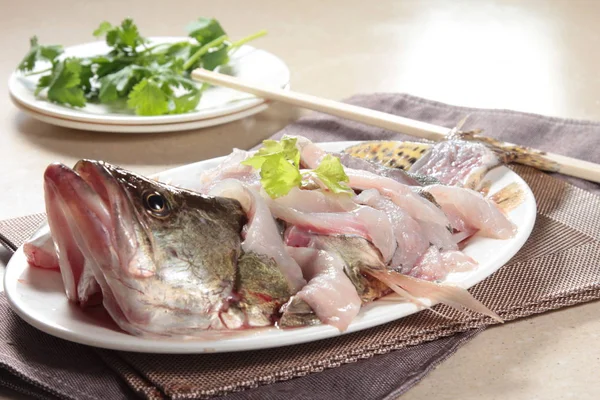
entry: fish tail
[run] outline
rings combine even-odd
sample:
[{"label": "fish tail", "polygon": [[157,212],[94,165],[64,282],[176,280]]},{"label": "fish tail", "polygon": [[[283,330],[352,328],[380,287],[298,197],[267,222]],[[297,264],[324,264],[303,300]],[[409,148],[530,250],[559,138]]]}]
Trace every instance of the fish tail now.
[{"label": "fish tail", "polygon": [[504,163],[516,163],[533,167],[545,171],[555,172],[559,169],[557,163],[545,157],[546,153],[523,146],[506,143],[490,137],[480,135],[475,131],[470,132],[462,132],[457,135],[459,139],[483,143],[493,150]]},{"label": "fish tail", "polygon": [[429,308],[431,308],[419,299],[424,297],[434,303],[442,303],[462,312],[467,309],[486,315],[501,323],[505,322],[498,315],[473,297],[467,290],[453,285],[443,284],[427,281],[408,276],[395,271],[370,269],[367,272],[377,279],[382,281],[397,293],[418,304]]}]

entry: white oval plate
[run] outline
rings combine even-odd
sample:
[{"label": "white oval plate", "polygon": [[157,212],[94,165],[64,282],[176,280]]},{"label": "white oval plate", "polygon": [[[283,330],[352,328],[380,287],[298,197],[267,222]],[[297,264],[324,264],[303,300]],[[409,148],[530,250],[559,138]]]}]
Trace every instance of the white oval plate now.
[{"label": "white oval plate", "polygon": [[[99,124],[138,125],[168,124],[195,121],[241,112],[266,102],[252,95],[226,88],[213,86],[205,90],[196,110],[190,113],[158,116],[138,116],[128,111],[115,112],[105,105],[89,104],[82,108],[73,108],[52,103],[34,95],[35,88],[41,75],[26,76],[19,72],[14,72],[9,79],[9,91],[16,101],[29,108],[47,116],[76,121]],[[245,45],[234,52],[229,63],[224,72],[256,84],[282,88],[290,83],[290,71],[283,61],[271,53]],[[93,42],[66,48],[63,57],[79,56],[84,57],[107,53],[109,49],[104,42]],[[186,37],[150,37],[151,44],[190,40]],[[37,70],[47,68],[43,66]]]},{"label": "white oval plate", "polygon": [[[9,303],[18,315],[33,326],[49,334],[78,343],[104,348],[127,351],[157,353],[204,353],[254,350],[303,343],[323,339],[366,329],[408,316],[420,310],[415,304],[401,301],[395,302],[387,301],[397,296],[393,295],[366,305],[344,333],[328,325],[313,326],[284,330],[273,328],[250,330],[217,338],[200,338],[184,340],[154,339],[136,337],[123,332],[110,319],[101,307],[84,311],[77,306],[67,301],[59,273],[28,266],[23,250],[19,248],[8,264],[4,284]],[[530,235],[536,216],[536,203],[533,195],[526,183],[516,174],[506,167],[501,167],[490,172],[485,179],[492,181],[491,194],[514,182],[519,182],[525,193],[524,202],[509,213],[509,217],[519,228],[515,237],[508,240],[501,240],[479,237],[473,237],[463,251],[478,261],[479,267],[474,271],[450,274],[445,281],[469,288],[491,275],[508,261],[522,246]],[[202,170],[216,166],[223,158],[219,158],[187,165],[158,174],[159,180],[183,184]],[[339,142],[321,144],[326,150],[337,151],[359,142]]]}]

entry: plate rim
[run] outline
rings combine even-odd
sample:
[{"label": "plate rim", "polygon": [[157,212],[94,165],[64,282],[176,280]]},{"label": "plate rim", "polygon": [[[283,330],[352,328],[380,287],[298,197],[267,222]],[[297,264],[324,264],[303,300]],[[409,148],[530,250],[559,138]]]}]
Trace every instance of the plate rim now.
[{"label": "plate rim", "polygon": [[[77,343],[106,349],[148,353],[175,354],[196,354],[222,352],[251,351],[299,344],[326,339],[352,333],[379,326],[390,322],[399,320],[422,310],[415,305],[410,305],[411,311],[401,317],[393,316],[387,320],[370,324],[366,321],[354,321],[346,332],[340,332],[335,328],[325,325],[298,328],[302,335],[283,335],[278,337],[278,341],[265,341],[259,337],[260,345],[256,344],[248,346],[238,342],[254,335],[241,335],[232,339],[212,341],[194,340],[163,340],[152,338],[137,337],[124,332],[118,332],[127,338],[124,343],[120,341],[99,341],[89,336],[84,332],[75,333],[54,327],[40,321],[27,314],[18,303],[18,280],[20,275],[28,266],[21,246],[10,259],[7,265],[4,280],[4,287],[8,301],[11,307],[23,320],[40,330],[57,337]],[[515,176],[517,181],[522,186],[529,201],[525,202],[527,209],[527,220],[519,226],[518,241],[514,246],[513,250],[501,254],[498,261],[483,275],[478,278],[472,277],[459,282],[458,286],[469,288],[489,277],[505,265],[523,246],[530,236],[536,219],[537,209],[535,198],[529,186],[522,177],[503,165],[500,168]],[[217,157],[166,170],[161,173],[170,173],[190,167],[196,164],[209,162],[217,163],[226,157]],[[365,141],[342,141],[334,142],[316,143],[325,147],[347,147]],[[64,301],[71,307],[78,307],[67,302],[64,296]],[[270,331],[277,328],[266,328]],[[371,303],[377,306],[377,301]]]},{"label": "plate rim", "polygon": [[175,132],[207,128],[237,121],[260,113],[268,109],[273,103],[269,101],[261,103],[247,109],[233,113],[223,115],[194,121],[175,123],[143,125],[123,125],[94,123],[75,121],[47,115],[30,109],[25,105],[18,103],[14,99],[14,105],[22,112],[37,120],[48,124],[65,128],[87,131],[110,133],[139,134],[154,134]]},{"label": "plate rim", "polygon": [[[231,114],[251,108],[266,102],[266,100],[252,95],[240,102],[240,105],[229,107],[224,111],[219,107],[212,111],[204,111],[199,117],[198,112],[191,112],[180,114],[153,116],[141,116],[125,114],[96,114],[90,113],[72,114],[68,111],[78,112],[79,110],[63,106],[64,112],[57,110],[48,109],[45,105],[52,104],[47,101],[34,98],[32,100],[21,94],[17,87],[24,89],[28,93],[30,92],[19,81],[23,74],[13,69],[7,83],[9,94],[21,103],[38,112],[53,117],[81,122],[109,125],[113,124],[120,125],[145,125],[168,124],[196,121],[203,119],[214,118],[218,116]],[[286,77],[282,87],[289,86],[291,79],[291,72],[287,64],[278,56],[266,50],[246,44],[240,47],[238,51],[261,52],[270,57],[284,68]],[[151,41],[166,42],[190,40],[190,37],[179,36],[155,36],[147,38]],[[104,45],[104,41],[93,41],[65,47],[65,53],[88,46]]]}]

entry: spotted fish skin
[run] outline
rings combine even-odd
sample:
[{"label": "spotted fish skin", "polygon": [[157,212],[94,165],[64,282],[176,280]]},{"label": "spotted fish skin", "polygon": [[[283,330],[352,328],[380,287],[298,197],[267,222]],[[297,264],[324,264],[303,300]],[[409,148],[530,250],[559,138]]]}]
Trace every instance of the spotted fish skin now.
[{"label": "spotted fish skin", "polygon": [[469,141],[462,140],[460,135],[452,132],[446,140],[434,143],[420,142],[368,142],[351,147],[344,151],[355,158],[365,158],[370,161],[381,164],[386,167],[403,170],[422,185],[426,185],[438,183],[460,186],[477,190],[481,183],[484,175],[490,170],[502,164],[504,160],[503,154],[488,144],[473,140]]},{"label": "spotted fish skin", "polygon": [[[407,171],[436,144],[432,142],[394,141],[375,141],[362,143],[347,148],[343,151],[351,156],[376,162],[391,168],[397,168]],[[527,147],[509,144],[490,137],[480,135],[481,129],[469,131],[460,131],[458,126],[447,135],[447,140],[459,140],[477,142],[482,144],[494,151],[501,162],[506,163],[516,163],[533,167],[543,171],[555,172],[559,170],[558,164],[545,158],[545,153]]]},{"label": "spotted fish skin", "polygon": [[344,150],[344,152],[354,157],[360,158],[379,163],[390,168],[397,168],[408,171],[412,165],[426,153],[433,145],[432,143],[422,142],[400,141],[378,141],[376,142],[367,142],[355,145]]}]

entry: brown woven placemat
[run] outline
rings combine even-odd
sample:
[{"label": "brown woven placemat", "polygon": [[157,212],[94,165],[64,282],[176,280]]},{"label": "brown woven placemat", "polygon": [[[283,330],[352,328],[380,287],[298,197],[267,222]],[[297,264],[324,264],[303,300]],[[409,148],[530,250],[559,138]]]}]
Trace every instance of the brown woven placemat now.
[{"label": "brown woven placemat", "polygon": [[[225,354],[177,356],[129,353],[99,350],[60,340],[30,327],[10,311],[4,296],[0,294],[0,385],[17,389],[32,397],[78,399],[131,398],[133,391],[145,398],[196,398],[222,395],[229,399],[391,399],[406,391],[460,346],[473,337],[490,322],[487,318],[469,317],[439,308],[453,320],[442,319],[430,312],[425,312],[373,329],[323,341],[271,350]],[[530,240],[512,260],[495,274],[472,289],[473,294],[508,320],[600,298],[600,241],[598,224],[600,197],[523,166],[515,170],[530,184],[538,202],[538,218]],[[501,139],[553,151],[599,163],[600,123],[552,118],[501,110],[486,110],[456,107],[401,94],[373,94],[352,97],[348,102],[449,127],[468,114],[472,115],[466,128],[486,128],[486,133]],[[322,114],[313,114],[294,123],[278,134],[302,134],[316,141],[387,139],[409,139],[405,136]],[[44,217],[37,216],[0,222],[0,232],[17,243],[21,242]],[[600,185],[569,178],[574,185],[600,194]]]}]

